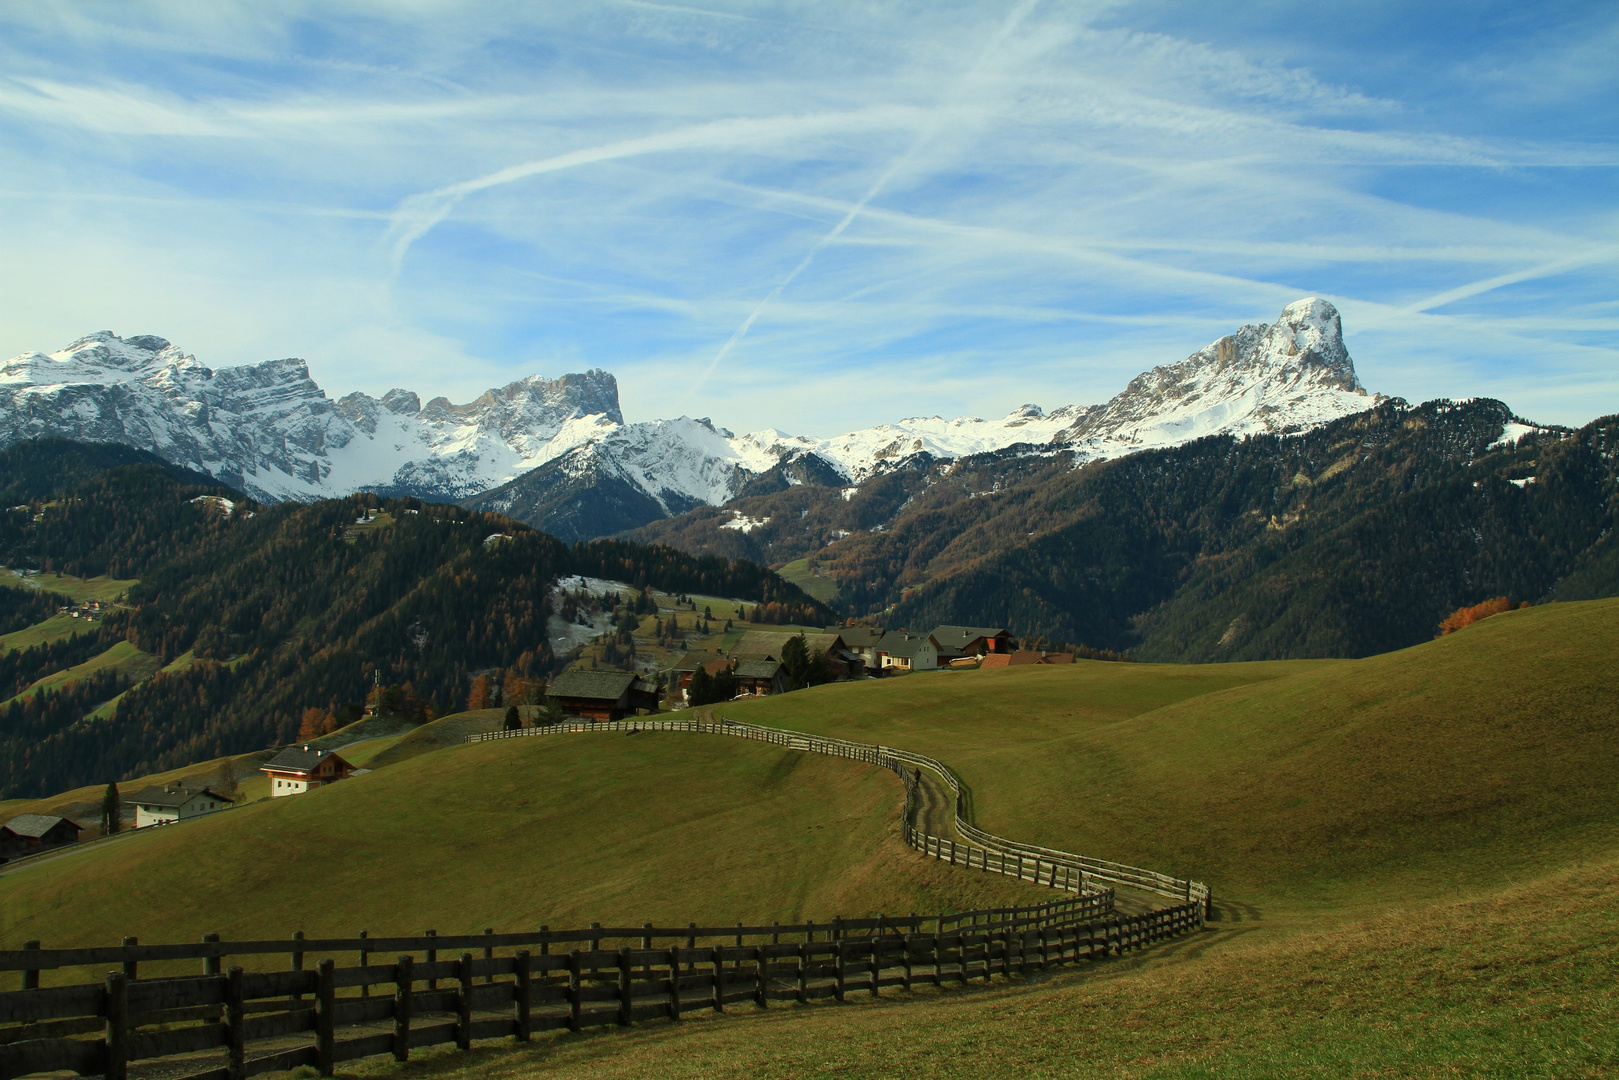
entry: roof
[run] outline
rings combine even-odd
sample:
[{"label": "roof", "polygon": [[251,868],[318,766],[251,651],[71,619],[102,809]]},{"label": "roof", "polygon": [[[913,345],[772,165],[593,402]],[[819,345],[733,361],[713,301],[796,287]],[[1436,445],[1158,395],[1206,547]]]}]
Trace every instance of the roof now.
[{"label": "roof", "polygon": [[1041,653],[1032,651],[1021,651],[1008,654],[1010,666],[1020,666],[1044,663],[1044,658]]},{"label": "roof", "polygon": [[884,635],[876,647],[879,652],[902,658],[912,658],[931,640],[927,635],[914,634],[906,631],[891,631]]},{"label": "roof", "polygon": [[773,679],[782,668],[782,664],[777,661],[745,661],[737,665],[734,673],[737,678]]},{"label": "roof", "polygon": [[992,653],[985,656],[980,665],[980,669],[1010,666],[1012,654],[1008,653]]},{"label": "roof", "polygon": [[547,689],[547,697],[618,701],[638,679],[634,672],[607,669],[597,670],[572,670],[562,673],[552,680]]},{"label": "roof", "polygon": [[941,648],[961,650],[978,639],[992,639],[1009,632],[1004,629],[980,627],[941,625],[933,630],[932,636]]},{"label": "roof", "polygon": [[704,652],[692,651],[685,654],[669,669],[674,672],[682,672],[693,671],[712,662],[716,658],[715,654]]},{"label": "roof", "polygon": [[132,796],[128,800],[140,805],[179,808],[197,796],[205,794],[224,802],[231,802],[228,798],[206,788],[189,788],[176,783],[171,783],[166,785],[146,787]]},{"label": "roof", "polygon": [[[732,657],[745,656],[761,658],[780,659],[786,642],[799,635],[795,633],[755,631],[746,631],[731,651]],[[818,644],[824,649],[829,642]],[[806,645],[810,637],[806,634]]]},{"label": "roof", "polygon": [[832,630],[841,637],[845,645],[851,648],[867,648],[875,646],[885,634],[881,628],[865,627],[849,627]]},{"label": "roof", "polygon": [[310,773],[327,758],[335,758],[344,768],[353,768],[347,762],[330,750],[312,749],[309,744],[284,749],[262,766],[260,772],[269,770]]},{"label": "roof", "polygon": [[4,828],[17,835],[35,838],[41,838],[52,829],[64,822],[82,831],[83,827],[61,816],[36,814],[21,814],[5,823]]}]

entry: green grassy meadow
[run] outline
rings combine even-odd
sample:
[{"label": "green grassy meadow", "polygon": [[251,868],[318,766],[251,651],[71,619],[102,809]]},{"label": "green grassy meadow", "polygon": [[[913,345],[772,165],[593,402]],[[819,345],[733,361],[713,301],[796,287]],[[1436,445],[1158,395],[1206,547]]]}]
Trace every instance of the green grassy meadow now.
[{"label": "green grassy meadow", "polygon": [[53,573],[32,574],[25,579],[14,572],[0,568],[0,587],[24,588],[37,589],[64,595],[79,603],[95,600],[106,602],[118,600],[139,582],[134,579],[117,579],[101,576],[82,579]]},{"label": "green grassy meadow", "polygon": [[427,753],[306,795],[268,800],[122,839],[0,876],[0,947],[37,937],[51,947],[114,942],[131,933],[147,941],[185,941],[212,930],[232,939],[285,936],[300,928],[312,936],[416,933],[430,927],[445,933],[555,925],[784,921],[892,911],[933,911],[1050,899],[1049,891],[911,856],[898,835],[903,789],[895,775],[879,768],[747,742],[677,734],[547,736],[464,746]]},{"label": "green grassy meadow", "polygon": [[[730,718],[901,746],[941,757],[968,783],[976,823],[1004,835],[1204,879],[1214,888],[1216,914],[1207,931],[1119,959],[1010,984],[841,1006],[782,1007],[608,1033],[545,1036],[530,1046],[429,1053],[403,1067],[379,1060],[344,1067],[354,1077],[929,1077],[1576,1077],[1619,1076],[1619,663],[1619,600],[1545,605],[1495,616],[1442,639],[1366,660],[1183,666],[1097,663],[927,674],[823,687],[713,710]],[[1044,898],[1050,893],[923,859],[898,841],[899,782],[885,771],[740,740],[662,733],[555,736],[463,745],[465,733],[498,725],[500,710],[485,710],[356,747],[378,771],[306,796],[257,804],[0,876],[0,945],[38,936],[49,946],[118,940],[185,940],[212,930],[231,936],[379,933],[649,921],[748,921],[954,908]]]},{"label": "green grassy meadow", "polygon": [[0,652],[29,648],[66,639],[76,634],[85,634],[98,627],[97,623],[65,614],[58,614],[31,626],[0,636]]},{"label": "green grassy meadow", "polygon": [[726,717],[893,744],[929,753],[952,765],[970,786],[977,824],[1002,834],[1209,881],[1218,899],[1278,910],[1375,904],[1392,881],[1403,891],[1439,895],[1556,868],[1577,852],[1619,840],[1619,600],[1543,606],[1496,616],[1438,641],[1368,659],[1180,667],[1100,663],[914,675],[878,684],[841,684],[722,708]]},{"label": "green grassy meadow", "polygon": [[[62,670],[38,680],[25,689],[18,697],[31,696],[42,691],[56,690],[109,669],[119,670],[137,683],[160,669],[161,663],[158,658],[142,651],[128,641],[119,641],[106,651],[81,664]],[[11,699],[0,701],[0,709],[8,706]]]},{"label": "green grassy meadow", "polygon": [[835,579],[812,568],[808,558],[789,562],[777,568],[776,572],[785,580],[797,586],[810,596],[825,603],[835,600],[838,594],[838,587]]}]

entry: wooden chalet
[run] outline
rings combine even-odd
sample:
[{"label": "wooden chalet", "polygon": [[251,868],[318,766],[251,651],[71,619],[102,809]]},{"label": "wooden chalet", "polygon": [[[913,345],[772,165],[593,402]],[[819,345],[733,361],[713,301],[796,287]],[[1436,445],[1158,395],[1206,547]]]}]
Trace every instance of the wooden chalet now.
[{"label": "wooden chalet", "polygon": [[177,781],[165,785],[148,787],[138,792],[128,800],[136,806],[136,829],[187,819],[216,811],[231,804],[232,800],[208,789],[187,787]]},{"label": "wooden chalet", "polygon": [[967,626],[941,625],[933,630],[930,635],[938,647],[941,664],[948,664],[962,658],[981,657],[991,654],[1010,653],[1012,646],[1010,633],[1002,628],[971,627]]},{"label": "wooden chalet", "polygon": [[270,777],[272,798],[298,794],[348,778],[355,768],[335,752],[305,745],[284,749],[259,769]]},{"label": "wooden chalet", "polygon": [[775,660],[747,660],[738,662],[733,672],[739,698],[744,695],[761,696],[785,693],[789,687],[787,674],[783,664]]},{"label": "wooden chalet", "polygon": [[9,858],[43,849],[77,842],[84,827],[61,816],[37,814],[21,814],[0,825],[0,859]]},{"label": "wooden chalet", "polygon": [[617,721],[636,714],[641,708],[656,713],[658,703],[656,685],[641,678],[634,672],[604,669],[600,670],[569,670],[552,680],[547,690],[547,699],[567,714],[595,720]]},{"label": "wooden chalet", "polygon": [[688,652],[669,670],[669,690],[671,697],[680,702],[687,702],[690,683],[696,671],[701,668],[711,677],[730,667],[730,661],[724,657],[712,653],[700,652]]},{"label": "wooden chalet", "polygon": [[[825,633],[802,633],[807,650],[812,653],[818,651],[827,657],[835,681],[844,681],[862,674],[867,666],[861,658],[846,647],[841,629],[829,628]],[[800,636],[800,632],[747,631],[729,654],[732,662],[759,661],[783,661],[786,642]]]}]

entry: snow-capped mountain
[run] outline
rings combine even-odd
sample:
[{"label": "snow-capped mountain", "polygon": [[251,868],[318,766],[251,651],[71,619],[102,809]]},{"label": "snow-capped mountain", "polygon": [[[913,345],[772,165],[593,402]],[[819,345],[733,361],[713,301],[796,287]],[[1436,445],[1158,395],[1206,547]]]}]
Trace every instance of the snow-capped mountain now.
[{"label": "snow-capped mountain", "polygon": [[0,444],[45,435],[130,444],[218,478],[264,501],[314,499],[365,490],[451,500],[511,514],[571,539],[613,532],[699,507],[797,484],[860,483],[920,454],[952,459],[1028,443],[1075,451],[1080,460],[1099,459],[1212,434],[1297,431],[1372,407],[1380,400],[1362,389],[1342,340],[1338,312],[1324,300],[1310,298],[1288,305],[1275,325],[1248,325],[1181,361],[1143,374],[1105,405],[1064,407],[1047,414],[1031,403],[995,420],[913,418],[824,439],[765,429],[738,436],[703,419],[624,422],[614,377],[601,369],[549,379],[533,375],[460,405],[397,388],[376,399],[358,392],[332,402],[311,378],[304,360],[286,359],[213,371],[162,338],[94,333],[55,353],[21,355],[0,366]]},{"label": "snow-capped mountain", "polygon": [[212,370],[160,337],[140,336],[123,339],[105,330],[81,339],[57,352],[25,354],[0,365],[0,444],[46,435],[132,445],[210,475],[265,501],[314,499],[369,489],[453,499],[482,492],[623,424],[614,376],[599,370],[549,380],[537,376],[515,382],[461,406],[439,397],[422,406],[416,393],[395,389],[378,399],[355,392],[333,403],[310,377],[304,360],[286,359]]}]

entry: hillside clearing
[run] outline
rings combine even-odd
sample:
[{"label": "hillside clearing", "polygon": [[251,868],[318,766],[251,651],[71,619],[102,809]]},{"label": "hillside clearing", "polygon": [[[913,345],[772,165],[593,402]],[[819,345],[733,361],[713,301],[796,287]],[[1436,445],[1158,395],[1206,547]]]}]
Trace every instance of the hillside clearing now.
[{"label": "hillside clearing", "polygon": [[139,582],[135,579],[118,579],[102,576],[81,578],[53,573],[30,573],[25,577],[12,569],[0,568],[0,587],[35,589],[61,594],[81,603],[95,600],[106,602],[118,600]]},{"label": "hillside clearing", "polygon": [[[107,670],[116,670],[135,682],[142,681],[161,667],[160,659],[142,651],[127,641],[120,641],[104,652],[83,663],[63,670],[38,680],[15,697],[21,699],[45,691],[54,691]],[[0,708],[8,707],[12,699],[0,702]]]},{"label": "hillside clearing", "polygon": [[32,647],[67,639],[76,634],[86,635],[98,629],[100,624],[81,618],[76,618],[68,614],[57,614],[37,624],[0,636],[0,653]]}]

